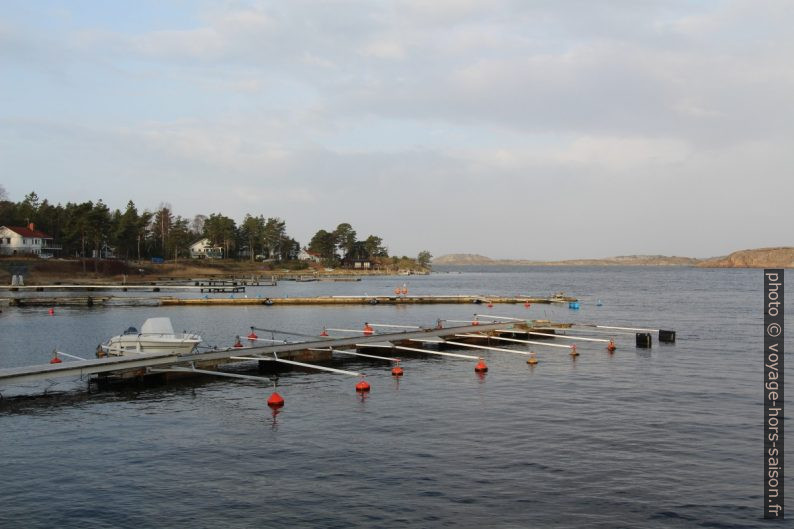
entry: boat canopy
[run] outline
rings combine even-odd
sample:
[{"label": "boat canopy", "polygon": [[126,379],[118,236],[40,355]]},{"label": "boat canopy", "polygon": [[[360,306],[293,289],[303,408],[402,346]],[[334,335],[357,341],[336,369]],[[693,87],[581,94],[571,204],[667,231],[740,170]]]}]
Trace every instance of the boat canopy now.
[{"label": "boat canopy", "polygon": [[174,332],[170,318],[166,317],[161,317],[157,318],[150,318],[146,320],[141,327],[141,334],[174,334]]}]

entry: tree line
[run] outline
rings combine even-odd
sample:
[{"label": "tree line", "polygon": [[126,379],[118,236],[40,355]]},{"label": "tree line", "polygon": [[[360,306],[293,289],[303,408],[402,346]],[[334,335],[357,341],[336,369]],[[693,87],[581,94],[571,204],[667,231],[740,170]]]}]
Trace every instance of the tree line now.
[{"label": "tree line", "polygon": [[[192,219],[173,214],[171,204],[161,203],[155,211],[138,210],[133,201],[129,201],[124,209],[111,209],[102,200],[52,205],[47,199],[42,200],[32,191],[19,202],[9,201],[0,186],[0,226],[26,226],[33,222],[37,229],[53,237],[63,248],[61,255],[69,257],[102,257],[111,249],[115,257],[127,260],[160,257],[171,260],[190,257],[190,245],[202,238],[208,238],[213,245],[223,248],[223,256],[254,260],[288,261],[297,259],[301,249],[299,242],[287,233],[286,222],[279,218],[247,214],[239,225],[231,218],[219,213],[195,215]],[[356,232],[349,223],[341,223],[332,231],[318,230],[307,247],[327,265],[336,265],[350,260],[379,258],[385,260],[389,255],[381,237],[370,235],[363,240],[358,240]],[[429,252],[422,252],[419,257],[424,257],[424,267],[429,264]]]}]

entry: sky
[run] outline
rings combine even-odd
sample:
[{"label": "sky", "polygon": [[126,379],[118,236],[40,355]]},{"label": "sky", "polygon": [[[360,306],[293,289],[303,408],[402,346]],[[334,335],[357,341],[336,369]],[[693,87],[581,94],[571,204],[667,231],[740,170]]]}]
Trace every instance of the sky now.
[{"label": "sky", "polygon": [[103,199],[111,208],[122,208],[132,199],[141,210],[169,202],[178,215],[222,213],[240,221],[246,213],[285,218],[289,233],[305,244],[317,230],[349,221],[361,238],[379,234],[394,255],[477,253],[496,258],[558,259],[638,254],[715,256],[746,248],[793,245],[794,143],[794,1],[569,0],[245,1],[3,1],[0,25],[0,183],[13,201],[32,191],[54,203]]}]

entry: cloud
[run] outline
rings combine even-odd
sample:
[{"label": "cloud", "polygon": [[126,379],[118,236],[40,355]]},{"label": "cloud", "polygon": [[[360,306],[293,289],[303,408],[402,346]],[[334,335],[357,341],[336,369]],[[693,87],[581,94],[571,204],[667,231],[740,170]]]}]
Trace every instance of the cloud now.
[{"label": "cloud", "polygon": [[[793,191],[787,175],[794,125],[793,7],[787,2],[575,2],[539,3],[514,0],[371,3],[367,1],[295,2],[210,3],[195,11],[193,4],[146,5],[132,22],[123,16],[132,5],[114,4],[118,16],[81,13],[36,18],[11,10],[0,30],[0,66],[5,67],[0,93],[6,103],[0,115],[0,154],[13,179],[3,181],[12,198],[32,186],[55,201],[100,194],[121,207],[130,197],[145,208],[168,199],[182,215],[220,211],[240,219],[245,212],[285,217],[303,242],[319,227],[349,221],[362,231],[381,234],[397,253],[472,251],[504,257],[572,257],[640,252],[707,255],[755,245],[752,224]],[[788,235],[783,229],[769,233],[784,244]],[[760,188],[777,190],[764,204]]]}]

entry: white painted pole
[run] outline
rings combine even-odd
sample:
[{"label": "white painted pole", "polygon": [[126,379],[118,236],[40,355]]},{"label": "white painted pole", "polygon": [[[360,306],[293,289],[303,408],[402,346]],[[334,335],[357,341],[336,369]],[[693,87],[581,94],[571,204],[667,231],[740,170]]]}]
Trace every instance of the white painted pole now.
[{"label": "white painted pole", "polygon": [[659,329],[634,328],[622,327],[608,326],[596,325],[574,324],[581,327],[593,327],[601,329],[607,329],[620,330],[640,332],[659,332]]},{"label": "white painted pole", "polygon": [[459,346],[463,347],[467,347],[487,350],[500,352],[504,352],[516,354],[527,355],[531,354],[528,352],[512,350],[501,348],[471,344],[459,342],[446,341],[447,344]]},{"label": "white painted pole", "polygon": [[232,356],[231,359],[240,360],[251,360],[272,361],[305,367],[315,369],[354,376],[363,376],[363,373],[354,372],[321,366],[278,358],[260,357],[242,357]]},{"label": "white painted pole", "polygon": [[[551,331],[562,330],[568,332],[572,332],[591,333],[613,335],[611,336],[620,335],[629,335],[633,336],[635,333],[624,331],[617,331],[599,330],[590,328],[586,329],[578,328],[570,328],[548,327],[535,327],[536,329],[543,330]],[[522,332],[526,333],[528,331],[504,331],[507,332]]]},{"label": "white painted pole", "polygon": [[56,351],[56,355],[64,356],[67,357],[78,360],[88,360],[85,358],[81,357],[62,352],[58,351]]},{"label": "white painted pole", "polygon": [[344,350],[334,349],[316,349],[312,348],[308,350],[317,351],[328,351],[338,353],[369,358],[382,360],[392,362],[400,362],[400,359],[396,358],[373,355]]},{"label": "white painted pole", "polygon": [[370,323],[369,325],[372,327],[394,328],[413,329],[421,329],[421,327],[419,326],[407,325],[403,325],[381,324],[376,324]]},{"label": "white painted pole", "polygon": [[212,375],[233,378],[261,381],[271,383],[271,379],[267,378],[249,375],[216,371],[199,369],[192,367],[187,367],[173,366],[169,368],[146,368],[150,372],[189,372]]},{"label": "white painted pole", "polygon": [[345,332],[362,333],[371,334],[366,331],[362,330],[345,329],[331,328],[326,328],[325,331]]},{"label": "white painted pole", "polygon": [[425,349],[408,347],[404,346],[398,346],[394,346],[395,349],[418,352],[427,354],[443,356],[459,358],[474,360],[478,360],[480,358],[476,356],[462,354],[434,351]]},{"label": "white painted pole", "polygon": [[507,320],[521,322],[525,322],[528,320],[518,318],[502,316],[499,316],[487,314],[475,314],[475,317],[490,318],[498,319],[503,320]]},{"label": "white painted pole", "polygon": [[262,338],[247,338],[247,340],[254,341],[264,341],[266,342],[277,343],[287,344],[291,342],[284,340],[268,339]]},{"label": "white painted pole", "polygon": [[569,336],[557,334],[545,333],[533,331],[529,331],[528,334],[531,335],[536,335],[572,340],[577,340],[599,342],[608,342],[611,340],[604,339],[592,338],[577,336]]},{"label": "white painted pole", "polygon": [[469,335],[457,335],[455,336],[466,337],[491,338],[491,339],[511,342],[543,346],[552,347],[563,348],[570,349],[571,347],[567,345],[555,344],[535,341],[525,340],[496,336],[479,335],[475,334],[471,334]]}]

